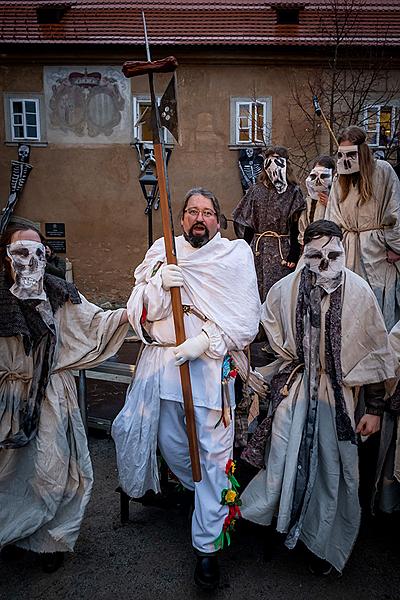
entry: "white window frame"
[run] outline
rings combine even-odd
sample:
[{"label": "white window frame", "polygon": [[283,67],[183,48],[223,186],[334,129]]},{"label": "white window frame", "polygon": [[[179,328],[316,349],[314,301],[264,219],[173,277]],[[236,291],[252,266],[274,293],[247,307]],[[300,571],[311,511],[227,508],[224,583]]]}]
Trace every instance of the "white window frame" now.
[{"label": "white window frame", "polygon": [[[35,93],[19,93],[7,92],[3,94],[4,104],[4,113],[6,136],[6,143],[18,144],[24,141],[33,145],[38,144],[46,143],[45,107],[43,94]],[[36,126],[37,136],[27,136],[27,130],[28,125],[26,122],[25,102],[34,102],[36,111]],[[13,109],[13,102],[23,102],[22,123],[16,124],[14,118],[15,113]],[[15,128],[19,126],[23,128],[24,135],[22,137],[15,135]]]},{"label": "white window frame", "polygon": [[[12,141],[17,141],[17,142],[25,140],[34,141],[40,141],[40,111],[39,100],[34,98],[10,98],[9,101],[10,105],[11,127],[11,133]],[[33,103],[35,106],[36,126],[37,136],[27,136],[27,128],[33,126],[27,124],[27,116],[26,103]],[[22,113],[15,113],[13,109],[13,104],[17,102],[22,104],[23,108]],[[23,136],[15,136],[15,127],[23,127]],[[22,116],[22,123],[15,123],[15,117],[17,114]]]},{"label": "white window frame", "polygon": [[[272,97],[261,97],[256,99],[243,97],[232,97],[230,100],[230,118],[231,122],[230,133],[230,144],[239,147],[267,145],[271,141],[272,111]],[[263,134],[261,139],[257,137],[258,127],[255,128],[255,139],[251,139],[254,124],[252,122],[253,108],[254,104],[256,115],[255,119],[257,123],[258,115],[258,111],[261,109],[263,113]],[[247,107],[248,113],[249,114],[247,127],[240,127],[241,121],[240,110],[243,106]],[[240,131],[246,129],[249,131],[249,140],[240,140]]]},{"label": "white window frame", "polygon": [[[368,140],[368,145],[374,148],[382,148],[386,147],[379,144],[379,137],[380,133],[379,129],[380,125],[380,114],[382,108],[391,108],[392,112],[391,119],[391,123],[390,140],[392,140],[394,135],[395,135],[396,121],[399,122],[400,118],[400,110],[399,101],[395,102],[390,102],[379,104],[369,104],[364,107],[364,116],[362,124],[367,133],[367,138],[369,138],[371,134],[376,136],[376,141],[374,144]],[[369,123],[368,112],[372,110],[376,110],[376,123],[375,130],[369,128]]]},{"label": "white window frame", "polygon": [[[142,136],[142,125],[138,124],[139,118],[139,109],[140,105],[144,103],[149,104],[151,100],[149,95],[139,95],[137,96],[133,96],[132,101],[133,131],[133,136],[134,142],[141,143],[151,146],[154,144],[148,141],[143,141]],[[173,137],[165,127],[162,126],[163,142],[169,145],[173,145]],[[161,96],[157,96],[157,104],[159,105],[161,100]],[[150,119],[150,113],[149,116]]]}]

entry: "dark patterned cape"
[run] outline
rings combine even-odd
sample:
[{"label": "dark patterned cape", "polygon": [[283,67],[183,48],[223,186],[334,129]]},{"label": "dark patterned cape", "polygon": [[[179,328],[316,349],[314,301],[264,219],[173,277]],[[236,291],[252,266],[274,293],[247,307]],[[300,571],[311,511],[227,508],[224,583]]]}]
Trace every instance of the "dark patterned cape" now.
[{"label": "dark patterned cape", "polygon": [[298,257],[290,255],[297,243],[297,236],[296,232],[291,237],[291,227],[306,206],[304,198],[299,186],[289,183],[286,192],[280,194],[272,187],[267,187],[261,182],[251,187],[233,212],[233,219],[235,223],[235,230],[240,237],[244,237],[246,228],[250,229],[254,234],[251,245],[255,258],[255,264],[261,301],[264,301],[269,290],[278,280],[292,272],[288,267],[282,264],[282,258],[280,253],[278,239],[271,237],[262,237],[257,245],[257,235],[267,231],[272,231],[285,237],[280,238],[282,256],[290,262],[296,262]]},{"label": "dark patterned cape", "polygon": [[[10,291],[12,282],[8,281],[3,271],[0,275],[0,337],[6,337],[21,336],[25,352],[27,356],[31,355],[33,360],[33,375],[27,398],[22,398],[20,404],[20,428],[17,433],[4,439],[0,439],[0,448],[19,448],[24,446],[36,436],[40,415],[40,409],[50,375],[56,343],[56,332],[53,324],[46,324],[37,309],[41,301],[35,300],[19,300]],[[53,314],[68,300],[75,304],[82,302],[74,285],[52,275],[44,275],[44,286]]]}]

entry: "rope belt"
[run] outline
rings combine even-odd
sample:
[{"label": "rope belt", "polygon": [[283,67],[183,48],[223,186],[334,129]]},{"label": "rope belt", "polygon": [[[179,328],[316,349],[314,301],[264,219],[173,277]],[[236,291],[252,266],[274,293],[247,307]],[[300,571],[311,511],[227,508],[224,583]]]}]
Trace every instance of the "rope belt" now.
[{"label": "rope belt", "polygon": [[343,227],[343,230],[346,232],[356,233],[358,234],[362,232],[375,231],[382,231],[384,230],[384,226],[379,226],[381,227],[362,228],[354,228],[348,229],[350,228]]},{"label": "rope belt", "polygon": [[204,322],[207,322],[208,319],[198,310],[194,307],[190,305],[182,305],[183,313],[186,314],[192,314],[196,316]]},{"label": "rope belt", "polygon": [[27,383],[32,380],[32,376],[25,376],[13,371],[9,371],[11,372],[7,372],[0,376],[0,381],[6,381],[4,380],[15,381],[19,380],[23,382],[23,383]]},{"label": "rope belt", "polygon": [[[189,305],[182,305],[182,307],[184,315],[187,314],[193,314],[203,321],[203,322],[207,322],[209,320],[201,312],[194,307]],[[176,347],[176,343],[171,344],[152,341],[151,346],[166,347]]]},{"label": "rope belt", "polygon": [[277,232],[271,231],[265,231],[265,232],[257,234],[256,235],[257,241],[256,239],[255,250],[255,255],[258,256],[260,255],[258,248],[260,240],[265,237],[271,237],[277,239],[278,243],[279,253],[282,261],[283,262],[287,263],[284,257],[282,252],[281,239],[283,238],[287,238],[290,236],[286,234],[278,234]]}]

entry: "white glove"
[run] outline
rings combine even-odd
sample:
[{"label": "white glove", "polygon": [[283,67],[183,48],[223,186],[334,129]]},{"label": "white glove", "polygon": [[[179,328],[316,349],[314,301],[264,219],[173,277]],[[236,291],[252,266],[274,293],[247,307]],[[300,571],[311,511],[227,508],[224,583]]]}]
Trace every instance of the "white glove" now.
[{"label": "white glove", "polygon": [[162,267],[161,271],[162,287],[167,291],[172,287],[183,287],[183,276],[181,268],[179,266],[171,264],[167,264]]},{"label": "white glove", "polygon": [[187,361],[191,361],[196,359],[209,349],[210,341],[206,333],[203,331],[198,335],[188,339],[184,342],[175,348],[173,350],[176,359],[175,366],[179,366]]}]

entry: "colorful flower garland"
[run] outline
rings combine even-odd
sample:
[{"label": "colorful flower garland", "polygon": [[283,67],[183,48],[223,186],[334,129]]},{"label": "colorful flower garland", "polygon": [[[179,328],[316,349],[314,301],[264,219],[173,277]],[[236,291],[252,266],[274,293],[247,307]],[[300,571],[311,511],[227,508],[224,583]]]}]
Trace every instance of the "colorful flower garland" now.
[{"label": "colorful flower garland", "polygon": [[229,547],[231,541],[231,534],[235,527],[237,519],[241,516],[240,510],[241,502],[238,489],[240,485],[234,475],[236,464],[232,459],[229,459],[226,466],[225,471],[231,486],[230,488],[224,488],[221,493],[221,504],[229,506],[229,511],[224,521],[222,530],[220,534],[214,542],[214,546],[216,550],[224,549],[225,541]]}]

